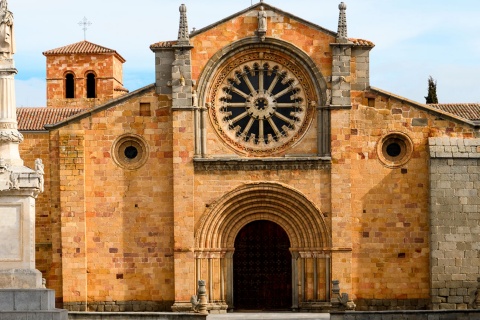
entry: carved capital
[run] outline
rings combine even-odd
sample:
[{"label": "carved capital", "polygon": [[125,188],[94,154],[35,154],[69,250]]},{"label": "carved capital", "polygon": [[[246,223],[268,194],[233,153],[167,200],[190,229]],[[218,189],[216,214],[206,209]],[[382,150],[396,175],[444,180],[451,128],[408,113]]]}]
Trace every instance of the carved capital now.
[{"label": "carved capital", "polygon": [[19,132],[16,130],[10,130],[6,131],[0,131],[0,143],[10,142],[17,143],[21,143],[24,139],[23,135]]}]

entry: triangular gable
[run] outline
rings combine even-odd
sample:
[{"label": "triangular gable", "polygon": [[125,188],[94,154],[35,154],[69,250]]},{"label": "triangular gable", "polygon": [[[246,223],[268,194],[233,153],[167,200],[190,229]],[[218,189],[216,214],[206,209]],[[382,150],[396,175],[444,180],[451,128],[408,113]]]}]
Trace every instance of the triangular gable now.
[{"label": "triangular gable", "polygon": [[[269,10],[297,21],[310,27],[314,29],[329,35],[336,38],[337,33],[333,31],[329,30],[311,22],[303,19],[290,13],[268,4],[264,2],[262,2],[253,5],[243,10],[233,14],[227,17],[205,27],[190,33],[190,39],[198,35],[208,31],[224,23],[241,16],[250,11],[258,9],[263,6],[265,10]],[[177,41],[163,41],[152,44],[150,47],[152,49],[160,49],[171,48]]]},{"label": "triangular gable", "polygon": [[476,127],[480,127],[480,121],[475,121],[467,118],[462,114],[457,114],[443,110],[437,105],[422,104],[412,100],[406,98],[383,90],[375,87],[370,87],[370,91],[391,98],[401,101],[403,101],[421,110],[423,110],[431,114],[435,115],[439,117],[466,124],[470,126]]},{"label": "triangular gable", "polygon": [[200,29],[195,31],[190,34],[190,38],[214,28],[219,25],[233,19],[238,17],[250,11],[258,9],[263,6],[265,10],[269,10],[297,21],[319,31],[327,34],[336,38],[337,32],[332,31],[322,27],[309,21],[303,19],[290,13],[268,4],[264,2],[260,2],[249,7],[243,10],[229,16],[212,24]]},{"label": "triangular gable", "polygon": [[151,84],[144,87],[134,91],[128,94],[121,96],[106,103],[102,105],[89,109],[85,110],[82,112],[55,124],[51,124],[45,125],[45,130],[51,130],[59,128],[69,124],[70,123],[89,117],[99,112],[109,109],[127,101],[132,98],[139,96],[147,92],[155,89],[155,84]]}]

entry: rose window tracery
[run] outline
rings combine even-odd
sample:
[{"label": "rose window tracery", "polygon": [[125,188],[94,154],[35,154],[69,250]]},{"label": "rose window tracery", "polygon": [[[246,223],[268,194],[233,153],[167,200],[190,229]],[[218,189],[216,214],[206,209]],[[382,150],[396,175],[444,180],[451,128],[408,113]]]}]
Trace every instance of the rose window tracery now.
[{"label": "rose window tracery", "polygon": [[314,110],[315,99],[310,91],[312,87],[307,76],[302,68],[280,56],[273,54],[254,53],[239,57],[223,67],[217,76],[215,88],[211,91],[211,116],[219,134],[231,147],[243,153],[260,156],[270,155],[284,150],[295,143],[303,135],[309,124]]}]

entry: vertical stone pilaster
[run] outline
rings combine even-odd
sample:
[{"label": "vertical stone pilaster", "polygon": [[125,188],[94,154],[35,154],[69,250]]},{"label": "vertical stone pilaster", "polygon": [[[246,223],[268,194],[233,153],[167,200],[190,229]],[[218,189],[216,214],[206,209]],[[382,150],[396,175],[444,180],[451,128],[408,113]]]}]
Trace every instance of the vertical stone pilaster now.
[{"label": "vertical stone pilaster", "polygon": [[337,43],[335,44],[331,44],[333,54],[332,77],[331,88],[332,86],[332,98],[331,105],[334,107],[351,107],[351,57],[352,51],[351,44],[341,44]]},{"label": "vertical stone pilaster", "polygon": [[333,57],[332,68],[330,110],[331,108],[331,136],[336,137],[331,152],[332,161],[331,172],[331,199],[332,233],[332,247],[346,249],[332,252],[331,261],[332,267],[331,271],[332,279],[340,280],[343,284],[345,292],[350,293],[352,289],[352,251],[347,248],[352,248],[351,205],[351,183],[350,136],[351,81],[351,63],[353,43],[348,40],[347,31],[346,5],[342,2],[339,6],[340,14],[336,42],[331,44]]},{"label": "vertical stone pilaster", "polygon": [[351,172],[352,168],[350,157],[350,150],[351,146],[350,137],[350,109],[338,109],[331,112],[332,135],[335,139],[332,149],[331,182],[331,202],[332,236],[332,247],[337,248],[345,248],[345,250],[333,251],[331,258],[332,270],[331,268],[332,279],[341,280],[343,291],[349,294],[352,292],[352,253],[351,248],[353,247],[352,238],[352,208],[351,204],[352,184]]},{"label": "vertical stone pilaster", "polygon": [[85,195],[84,154],[84,138],[83,131],[68,131],[59,133],[59,171],[61,235],[62,251],[63,295],[64,303],[64,307],[68,310],[69,304],[76,305],[85,305],[85,310],[78,311],[86,311],[87,293],[87,264]]},{"label": "vertical stone pilaster", "polygon": [[352,49],[352,56],[355,60],[356,70],[353,71],[356,73],[355,82],[352,81],[351,90],[366,91],[370,86],[369,70],[369,54],[371,47],[366,47],[364,48],[356,48]]},{"label": "vertical stone pilaster", "polygon": [[194,241],[195,225],[194,204],[194,171],[193,160],[195,153],[195,120],[194,113],[195,109],[192,99],[193,88],[191,61],[191,51],[192,47],[189,40],[189,34],[186,14],[187,10],[185,5],[180,5],[180,23],[177,44],[173,46],[175,59],[172,64],[172,103],[173,161],[174,224],[174,263],[175,285],[175,305],[171,308],[175,311],[190,310],[190,297],[196,290],[195,276]]},{"label": "vertical stone pilaster", "polygon": [[156,94],[172,94],[172,65],[175,60],[175,56],[173,48],[167,46],[154,49],[155,55],[155,72]]}]

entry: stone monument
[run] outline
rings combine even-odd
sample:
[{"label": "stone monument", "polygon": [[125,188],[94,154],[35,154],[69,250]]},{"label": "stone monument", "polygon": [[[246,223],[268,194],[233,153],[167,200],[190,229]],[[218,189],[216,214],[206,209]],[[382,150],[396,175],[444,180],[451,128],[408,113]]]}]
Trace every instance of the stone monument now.
[{"label": "stone monument", "polygon": [[67,311],[55,309],[55,292],[42,287],[42,275],[35,267],[35,199],[43,187],[43,165],[41,161],[36,162],[36,171],[25,167],[19,153],[19,145],[23,140],[23,136],[17,130],[14,77],[17,72],[15,68],[13,56],[15,50],[13,14],[8,10],[7,0],[0,0],[0,318],[17,319],[26,319],[35,318],[37,314],[51,314],[48,319],[67,319]]}]

